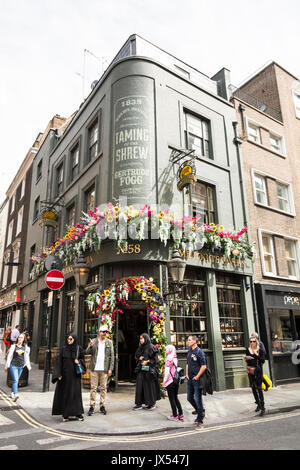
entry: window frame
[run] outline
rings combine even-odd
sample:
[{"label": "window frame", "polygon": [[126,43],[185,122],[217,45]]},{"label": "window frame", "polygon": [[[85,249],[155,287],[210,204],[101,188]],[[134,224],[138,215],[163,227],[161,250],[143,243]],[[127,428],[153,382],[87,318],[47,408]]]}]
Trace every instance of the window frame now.
[{"label": "window frame", "polygon": [[[269,206],[269,201],[267,189],[266,179],[266,175],[264,175],[255,171],[253,173],[253,185],[254,197],[255,203],[266,206]],[[257,188],[256,185],[256,178],[261,178],[263,183],[264,189],[264,191]],[[258,200],[257,195],[258,192],[264,194],[265,198],[265,202],[262,202]]]},{"label": "window frame", "polygon": [[[197,204],[194,204],[193,197],[196,194],[193,191],[197,184],[201,184],[205,186],[207,209],[206,211],[204,208],[204,218],[203,223],[213,223],[217,224],[218,222],[217,197],[216,199],[217,190],[216,192],[216,186],[205,181],[197,180],[197,181],[194,187],[193,185],[190,192],[190,201],[192,213],[193,217],[197,215],[195,208]],[[210,198],[209,200],[208,189],[212,190],[212,192],[213,211],[212,212],[209,208],[209,204]],[[213,220],[210,220],[210,214],[214,215]],[[205,219],[207,214],[207,221],[205,221]]]},{"label": "window frame", "polygon": [[[211,128],[211,121],[208,119],[187,109],[183,109],[184,119],[184,124],[183,128],[184,132],[184,142],[185,148],[191,150],[195,150],[195,155],[200,156],[198,157],[204,158],[213,159],[212,137]],[[201,136],[188,131],[188,118],[190,117],[199,121],[201,128]],[[189,135],[190,135],[197,139],[201,140],[201,152],[197,151],[197,149],[190,148],[189,141]],[[207,126],[207,140],[204,136],[205,131],[204,126],[204,122]],[[206,147],[205,142],[207,142],[208,154],[206,152]]]},{"label": "window frame", "polygon": [[42,172],[43,158],[41,158],[37,165],[36,176],[36,184],[42,177]]},{"label": "window frame", "polygon": [[285,254],[286,252],[286,244],[287,242],[292,244],[292,246],[294,257],[292,258],[285,256],[285,257],[287,261],[287,265],[289,265],[289,262],[293,262],[295,266],[295,271],[296,275],[294,276],[289,274],[288,277],[293,280],[298,280],[299,278],[299,265],[297,253],[297,241],[290,239],[286,238],[284,239],[285,249]]},{"label": "window frame", "polygon": [[[293,101],[295,113],[296,118],[299,119],[300,119],[300,91],[298,92],[294,90],[292,90]],[[296,103],[296,99],[299,100],[299,109]]]},{"label": "window frame", "polygon": [[[261,258],[263,270],[263,274],[266,276],[277,276],[278,274],[277,270],[275,253],[274,242],[274,235],[270,233],[264,231],[262,232],[261,233],[261,254],[262,254]],[[273,271],[267,271],[266,267],[265,258],[266,255],[271,257],[271,264]],[[265,237],[269,239],[269,249],[271,248],[270,252],[265,252],[264,248],[263,239]]]},{"label": "window frame", "polygon": [[[261,141],[260,126],[253,121],[248,119],[247,122],[247,140],[253,143],[260,144],[261,146]],[[257,131],[257,139],[259,140],[254,140],[250,138],[250,136],[254,135],[250,133],[250,128],[258,130]]]}]

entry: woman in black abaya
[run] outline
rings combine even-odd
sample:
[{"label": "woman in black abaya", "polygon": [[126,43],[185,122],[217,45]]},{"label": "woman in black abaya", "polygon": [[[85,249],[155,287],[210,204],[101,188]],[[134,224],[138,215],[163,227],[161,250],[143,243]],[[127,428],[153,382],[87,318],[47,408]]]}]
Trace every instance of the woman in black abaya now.
[{"label": "woman in black abaya", "polygon": [[[140,344],[135,354],[135,357],[137,364],[135,371],[137,373],[135,403],[133,410],[138,410],[142,409],[142,405],[145,404],[147,409],[151,410],[155,408],[156,401],[160,399],[159,373],[158,370],[158,352],[156,347],[152,344],[149,336],[145,333],[140,336]],[[143,370],[146,365],[146,369],[149,367],[149,370]]]},{"label": "woman in black abaya", "polygon": [[77,336],[74,334],[70,334],[67,339],[67,345],[63,347],[59,356],[55,364],[52,379],[52,383],[57,383],[53,402],[52,415],[62,415],[64,422],[68,421],[70,416],[74,416],[82,421],[84,420],[83,415],[84,411],[83,407],[81,389],[81,374],[76,374],[76,365],[80,360],[80,364],[84,363],[84,355],[83,350],[77,343]]}]

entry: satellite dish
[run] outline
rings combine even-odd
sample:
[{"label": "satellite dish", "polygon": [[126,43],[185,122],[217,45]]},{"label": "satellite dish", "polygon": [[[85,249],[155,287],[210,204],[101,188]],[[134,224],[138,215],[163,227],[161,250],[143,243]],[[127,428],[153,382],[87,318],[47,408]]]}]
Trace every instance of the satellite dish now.
[{"label": "satellite dish", "polygon": [[51,255],[47,257],[44,263],[45,269],[48,271],[52,271],[50,270],[56,269],[61,271],[63,267],[63,264],[60,258],[56,256],[52,255]]}]

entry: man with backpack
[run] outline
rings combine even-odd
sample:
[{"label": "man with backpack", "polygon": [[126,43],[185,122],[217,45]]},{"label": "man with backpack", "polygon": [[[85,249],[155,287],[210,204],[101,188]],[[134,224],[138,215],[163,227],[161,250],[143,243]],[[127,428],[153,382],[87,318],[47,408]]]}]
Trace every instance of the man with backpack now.
[{"label": "man with backpack", "polygon": [[196,429],[200,429],[203,427],[204,413],[202,398],[202,386],[200,378],[204,373],[207,367],[207,362],[205,354],[197,345],[197,337],[193,335],[190,335],[187,341],[189,348],[187,358],[186,373],[187,381],[187,399],[191,404],[197,413],[197,417],[195,421],[196,425]]}]

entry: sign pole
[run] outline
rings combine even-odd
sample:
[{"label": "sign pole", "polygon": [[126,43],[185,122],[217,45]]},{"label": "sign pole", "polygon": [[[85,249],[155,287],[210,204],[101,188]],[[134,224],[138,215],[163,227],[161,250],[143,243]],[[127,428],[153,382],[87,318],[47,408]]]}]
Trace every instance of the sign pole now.
[{"label": "sign pole", "polygon": [[52,325],[56,300],[56,291],[51,291],[53,292],[53,296],[51,299],[51,304],[50,317],[48,323],[48,341],[47,348],[45,352],[44,372],[43,387],[43,392],[49,391],[50,378],[51,362],[51,353],[52,331]]},{"label": "sign pole", "polygon": [[48,297],[48,308],[51,307],[50,312],[50,317],[48,321],[48,335],[47,348],[45,354],[44,370],[43,387],[43,392],[49,391],[50,378],[51,362],[51,351],[52,337],[53,321],[54,313],[56,302],[57,290],[59,290],[63,287],[65,280],[63,275],[60,270],[52,270],[47,273],[45,278],[45,282],[47,286],[50,290]]}]

